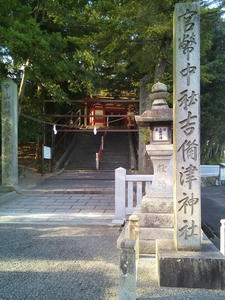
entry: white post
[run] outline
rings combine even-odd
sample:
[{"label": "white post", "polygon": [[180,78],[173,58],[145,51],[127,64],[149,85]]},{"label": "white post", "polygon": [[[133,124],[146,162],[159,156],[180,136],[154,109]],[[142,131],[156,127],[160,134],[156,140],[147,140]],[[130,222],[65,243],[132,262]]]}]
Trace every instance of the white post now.
[{"label": "white post", "polygon": [[99,157],[97,152],[96,155],[96,170],[99,170]]},{"label": "white post", "polygon": [[224,256],[225,254],[225,219],[221,219],[220,222],[221,223],[220,230],[220,251]]},{"label": "white post", "polygon": [[220,182],[225,180],[225,164],[224,163],[220,163],[219,168],[219,176],[220,184],[222,183]]},{"label": "white post", "polygon": [[102,136],[101,140],[102,150],[104,149],[104,137]]},{"label": "white post", "polygon": [[125,169],[121,167],[115,170],[115,216],[116,220],[120,220],[124,221],[126,212],[125,207],[125,199],[126,193],[125,195],[126,185],[126,169]]}]

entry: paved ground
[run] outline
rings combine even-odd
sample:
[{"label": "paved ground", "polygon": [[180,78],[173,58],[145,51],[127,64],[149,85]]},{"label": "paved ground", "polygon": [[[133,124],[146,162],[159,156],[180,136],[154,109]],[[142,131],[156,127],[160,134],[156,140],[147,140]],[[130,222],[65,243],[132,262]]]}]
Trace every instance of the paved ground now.
[{"label": "paved ground", "polygon": [[[30,190],[38,192],[52,192],[52,191],[60,193],[65,193],[63,192],[70,193],[80,193],[78,192],[87,193],[95,193],[93,192],[102,193],[114,193],[114,181],[115,175],[113,171],[87,171],[82,170],[78,171],[68,171],[60,172],[46,178],[44,178],[34,185],[31,185]],[[22,191],[30,189],[25,185],[21,186]]]},{"label": "paved ground", "polygon": [[13,199],[9,201],[5,201],[1,203],[0,216],[0,223],[19,223],[50,224],[60,223],[67,224],[106,224],[111,225],[114,215],[114,194],[74,194],[42,193],[36,193],[28,194],[19,194]]},{"label": "paved ground", "polygon": [[[119,228],[111,227],[111,221],[113,217],[114,203],[113,187],[103,186],[98,192],[95,188],[90,194],[78,192],[80,178],[73,182],[73,186],[63,190],[59,186],[60,180],[53,181],[52,177],[42,185],[37,185],[36,187],[24,189],[25,194],[13,195],[13,199],[8,198],[0,202],[0,299],[36,299],[40,300],[45,299],[105,299],[117,299],[119,271],[119,252],[116,246],[116,241],[119,235]],[[198,289],[158,288],[155,261],[154,257],[145,257],[140,263],[138,276],[137,299],[152,299],[173,300],[195,299],[200,300],[225,299],[225,291]],[[220,215],[216,213],[223,208],[223,196],[225,191],[224,187],[214,187],[203,190],[203,208],[209,207],[209,212],[203,213],[204,217],[213,216],[212,222],[218,222]],[[213,203],[217,206],[212,213]],[[106,187],[106,194],[104,194],[104,187]],[[77,183],[77,188],[73,188]],[[39,193],[40,188],[43,193]]]},{"label": "paved ground", "polygon": [[202,218],[203,222],[207,225],[218,238],[220,237],[220,221],[221,219],[225,219],[225,186],[210,186],[212,187],[208,187],[202,188]]},{"label": "paved ground", "polygon": [[114,172],[101,172],[85,171],[69,172],[65,171],[58,174],[44,178],[33,184],[27,185],[20,185],[19,192],[11,201],[4,201],[4,197],[0,197],[1,204],[0,217],[0,223],[19,223],[23,222],[36,224],[82,224],[106,224],[111,226],[114,215],[115,208],[114,199]]}]

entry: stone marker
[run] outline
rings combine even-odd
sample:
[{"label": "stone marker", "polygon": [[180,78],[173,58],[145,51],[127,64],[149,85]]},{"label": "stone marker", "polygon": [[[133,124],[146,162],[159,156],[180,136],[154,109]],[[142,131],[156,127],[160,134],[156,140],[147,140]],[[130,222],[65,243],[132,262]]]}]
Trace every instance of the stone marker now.
[{"label": "stone marker", "polygon": [[120,270],[119,291],[119,295],[118,299],[121,300],[135,300],[136,298],[136,270],[135,249],[134,251],[135,244],[135,240],[131,239],[126,239],[121,242],[121,247],[120,266]]},{"label": "stone marker", "polygon": [[196,251],[200,250],[201,242],[201,206],[200,183],[200,87],[200,30],[199,3],[181,3],[175,5],[174,22],[174,42],[173,46],[174,52],[174,124],[174,193],[175,215],[175,244],[177,250],[192,250]]},{"label": "stone marker", "polygon": [[3,187],[14,188],[18,183],[18,109],[17,90],[17,86],[12,79],[7,79],[2,82],[1,88],[2,86],[2,183]]},{"label": "stone marker", "polygon": [[174,121],[174,195],[175,219],[175,243],[168,240],[157,240],[156,251],[159,285],[173,287],[203,288],[216,289],[225,289],[225,258],[205,236],[201,236],[201,230],[200,161],[199,112],[200,108],[199,81],[200,77],[199,52],[199,3],[181,3],[175,5],[174,24]]}]

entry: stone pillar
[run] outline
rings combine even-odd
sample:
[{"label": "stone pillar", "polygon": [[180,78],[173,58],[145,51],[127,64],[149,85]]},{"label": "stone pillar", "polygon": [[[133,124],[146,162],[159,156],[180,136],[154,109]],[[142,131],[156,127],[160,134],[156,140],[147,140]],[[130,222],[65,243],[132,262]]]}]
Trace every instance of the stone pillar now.
[{"label": "stone pillar", "polygon": [[199,3],[181,3],[175,5],[174,22],[174,60],[173,64],[174,68],[174,102],[173,106],[174,112],[174,194],[175,220],[175,244],[177,250],[192,250],[196,251],[200,250],[201,242],[201,206],[200,183],[200,87],[200,30]]},{"label": "stone pillar", "polygon": [[17,86],[12,79],[7,79],[2,82],[1,88],[2,86],[2,183],[3,187],[10,188],[14,188],[18,183],[18,107],[17,90]]},{"label": "stone pillar", "polygon": [[154,171],[154,175],[149,195],[146,195],[150,198],[161,198],[165,199],[168,198],[172,198],[173,188],[173,178],[172,173],[171,162],[173,150],[173,146],[174,145],[171,144],[167,145],[147,145],[146,148],[148,155],[150,156],[153,163]]},{"label": "stone pillar", "polygon": [[135,244],[136,261],[137,260],[139,260],[139,217],[136,215],[131,215],[129,218],[129,237],[130,239],[134,239],[136,243]]},{"label": "stone pillar", "polygon": [[126,239],[121,242],[121,248],[120,265],[120,269],[119,290],[119,295],[118,299],[121,300],[136,300],[136,271],[135,250],[134,251],[135,244],[135,240],[131,239]]}]

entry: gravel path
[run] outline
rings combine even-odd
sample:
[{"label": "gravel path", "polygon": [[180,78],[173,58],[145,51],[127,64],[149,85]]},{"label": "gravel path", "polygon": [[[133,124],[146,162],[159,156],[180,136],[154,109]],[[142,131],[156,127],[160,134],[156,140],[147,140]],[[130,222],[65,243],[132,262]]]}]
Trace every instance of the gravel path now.
[{"label": "gravel path", "polygon": [[116,240],[119,234],[118,229],[114,228],[99,226],[54,226],[2,224],[0,228],[0,299],[27,299],[31,300],[34,299],[86,299],[117,299],[118,281],[118,272],[119,253],[116,247]]},{"label": "gravel path", "polygon": [[[119,234],[119,229],[103,226],[58,226],[51,226],[20,224],[1,224],[0,231],[0,299],[9,300],[7,299],[20,300],[25,299],[34,300],[45,300],[58,299],[68,300],[73,299],[77,300],[81,299],[86,300],[106,300],[117,299],[118,291],[119,265],[119,252],[115,245]],[[159,300],[220,300],[225,299],[225,291],[216,290],[158,287],[156,273],[155,259],[152,256],[152,260],[148,258],[141,260],[139,266],[137,290],[137,299],[142,300],[152,299]]]}]

